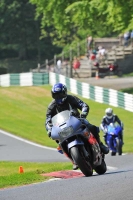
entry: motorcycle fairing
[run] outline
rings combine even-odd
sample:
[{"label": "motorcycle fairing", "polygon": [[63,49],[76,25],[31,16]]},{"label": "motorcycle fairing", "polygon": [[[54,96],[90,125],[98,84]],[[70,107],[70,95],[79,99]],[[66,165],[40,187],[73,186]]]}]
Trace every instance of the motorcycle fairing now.
[{"label": "motorcycle fairing", "polygon": [[113,127],[109,125],[108,127],[108,131],[107,134],[112,135],[118,136],[119,134],[122,130],[123,129],[119,126]]},{"label": "motorcycle fairing", "polygon": [[68,143],[68,150],[74,146],[83,145],[84,145],[83,141],[79,138],[72,141],[73,142]]},{"label": "motorcycle fairing", "polygon": [[59,133],[63,132],[64,131],[65,131],[66,128],[70,128],[71,126],[73,129],[73,133],[72,131],[71,136],[72,136],[78,134],[78,133],[81,134],[82,128],[80,130],[80,127],[82,127],[82,124],[80,120],[72,116],[70,116],[70,120],[69,118],[66,122],[63,122],[63,123],[56,126],[53,126],[52,129],[51,135],[52,139],[57,140],[62,140],[62,141],[67,139],[67,137],[70,137],[70,135],[67,136],[67,134],[65,138],[65,135],[63,139]]},{"label": "motorcycle fairing", "polygon": [[110,149],[111,150],[115,152],[116,152],[117,142],[116,140],[119,139],[122,129],[121,126],[117,125],[118,126],[114,126],[108,125],[107,127],[107,131],[106,142],[108,146]]},{"label": "motorcycle fairing", "polygon": [[[115,137],[112,135],[107,135],[107,144],[111,150],[116,151],[116,137]],[[118,138],[118,137],[117,136],[117,138]]]}]

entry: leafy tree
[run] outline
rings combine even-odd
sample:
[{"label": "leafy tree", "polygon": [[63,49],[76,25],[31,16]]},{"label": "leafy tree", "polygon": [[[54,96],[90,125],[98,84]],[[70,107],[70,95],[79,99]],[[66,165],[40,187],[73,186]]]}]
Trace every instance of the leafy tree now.
[{"label": "leafy tree", "polygon": [[75,44],[79,41],[85,39],[88,34],[92,35],[94,37],[102,37],[106,36],[112,37],[124,32],[124,31],[133,29],[133,0],[129,0],[125,2],[124,0],[55,0],[1,0],[0,5],[0,58],[11,58],[16,57],[21,60],[32,59],[37,60],[37,62],[44,62],[46,58],[51,59],[54,55],[58,53],[65,47],[69,50],[69,45]]},{"label": "leafy tree", "polygon": [[124,0],[79,0],[57,0],[59,1],[53,0],[50,1],[46,0],[30,0],[31,3],[35,4],[37,8],[36,11],[38,16],[42,15],[42,32],[45,36],[46,32],[44,30],[46,26],[51,26],[52,28],[51,36],[54,37],[55,44],[62,45],[65,43],[69,43],[75,39],[80,38],[80,39],[86,36],[86,33],[92,34],[95,37],[101,37],[109,35],[110,36],[116,35],[127,29],[131,29],[133,24],[133,15],[132,17],[133,9],[133,0],[129,0],[125,2]]},{"label": "leafy tree", "polygon": [[56,48],[50,44],[52,43],[50,36],[47,37],[43,39],[40,38],[41,35],[40,30],[41,23],[41,19],[40,17],[36,19],[35,18],[35,5],[33,5],[27,0],[1,0],[0,7],[0,28],[1,32],[0,37],[0,57],[3,58],[17,57],[22,60],[31,59],[37,59],[37,62],[41,62],[42,57],[44,61],[46,58],[50,58],[53,57],[53,52],[58,48]]}]

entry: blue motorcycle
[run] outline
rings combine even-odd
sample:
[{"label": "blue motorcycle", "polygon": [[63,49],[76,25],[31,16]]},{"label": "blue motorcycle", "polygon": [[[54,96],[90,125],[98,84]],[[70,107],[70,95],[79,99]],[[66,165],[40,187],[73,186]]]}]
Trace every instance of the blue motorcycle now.
[{"label": "blue motorcycle", "polygon": [[122,128],[119,124],[115,123],[111,123],[107,126],[106,127],[106,131],[105,142],[109,148],[111,152],[111,155],[113,156],[117,155],[115,154],[118,153],[118,155],[122,155],[122,144],[123,146],[122,137]]},{"label": "blue motorcycle", "polygon": [[52,123],[53,125],[51,133],[51,138],[54,140],[58,141],[60,146],[63,151],[64,155],[68,155],[67,156],[73,163],[77,164],[80,169],[85,176],[92,176],[94,170],[99,174],[103,174],[105,173],[107,169],[106,164],[104,160],[104,155],[101,151],[101,150],[97,141],[92,134],[88,129],[85,124],[82,123],[82,119],[81,118],[77,118],[72,111],[67,110],[56,114],[52,119]]}]

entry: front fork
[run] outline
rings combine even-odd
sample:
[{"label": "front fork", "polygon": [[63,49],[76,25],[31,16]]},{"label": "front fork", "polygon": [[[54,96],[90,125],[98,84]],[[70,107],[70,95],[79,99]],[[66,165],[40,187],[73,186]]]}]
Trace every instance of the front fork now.
[{"label": "front fork", "polygon": [[77,146],[82,148],[83,155],[86,159],[89,158],[89,155],[84,146],[84,142],[79,138],[77,138],[67,144],[67,152],[69,153],[64,152],[64,155],[70,159],[73,164],[76,164],[74,160],[73,162],[73,160],[69,152],[70,152],[70,150],[72,147]]}]

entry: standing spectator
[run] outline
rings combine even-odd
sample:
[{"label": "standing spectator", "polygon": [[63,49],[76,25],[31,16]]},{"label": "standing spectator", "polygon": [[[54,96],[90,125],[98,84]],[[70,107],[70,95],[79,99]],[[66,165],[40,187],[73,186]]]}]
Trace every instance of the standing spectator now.
[{"label": "standing spectator", "polygon": [[125,32],[124,35],[124,46],[127,46],[129,42],[130,36],[130,32],[128,31],[129,32]]},{"label": "standing spectator", "polygon": [[92,47],[93,40],[92,36],[88,35],[87,40],[87,45],[89,51]]},{"label": "standing spectator", "polygon": [[72,63],[74,71],[74,75],[76,75],[79,79],[79,73],[78,75],[77,69],[81,68],[80,67],[80,62],[77,57],[74,57],[73,63]]},{"label": "standing spectator", "polygon": [[96,54],[97,54],[96,50],[93,50],[90,55],[89,59],[92,61],[94,61],[96,58]]},{"label": "standing spectator", "polygon": [[93,69],[93,67],[98,60],[96,59],[97,51],[96,50],[92,50],[91,54],[90,52],[89,60],[89,64]]},{"label": "standing spectator", "polygon": [[58,60],[57,61],[57,73],[60,74],[61,74],[61,71],[62,63],[60,59]]},{"label": "standing spectator", "polygon": [[99,57],[102,61],[102,59],[105,59],[106,51],[104,47],[100,46],[99,48],[98,55],[99,53]]},{"label": "standing spectator", "polygon": [[131,43],[133,47],[133,30],[132,30],[130,35],[131,39]]},{"label": "standing spectator", "polygon": [[77,57],[74,57],[73,64],[73,68],[76,69],[80,68],[80,62]]},{"label": "standing spectator", "polygon": [[99,62],[104,59],[105,59],[106,53],[106,49],[104,47],[100,46],[99,45],[97,54],[96,58]]}]

